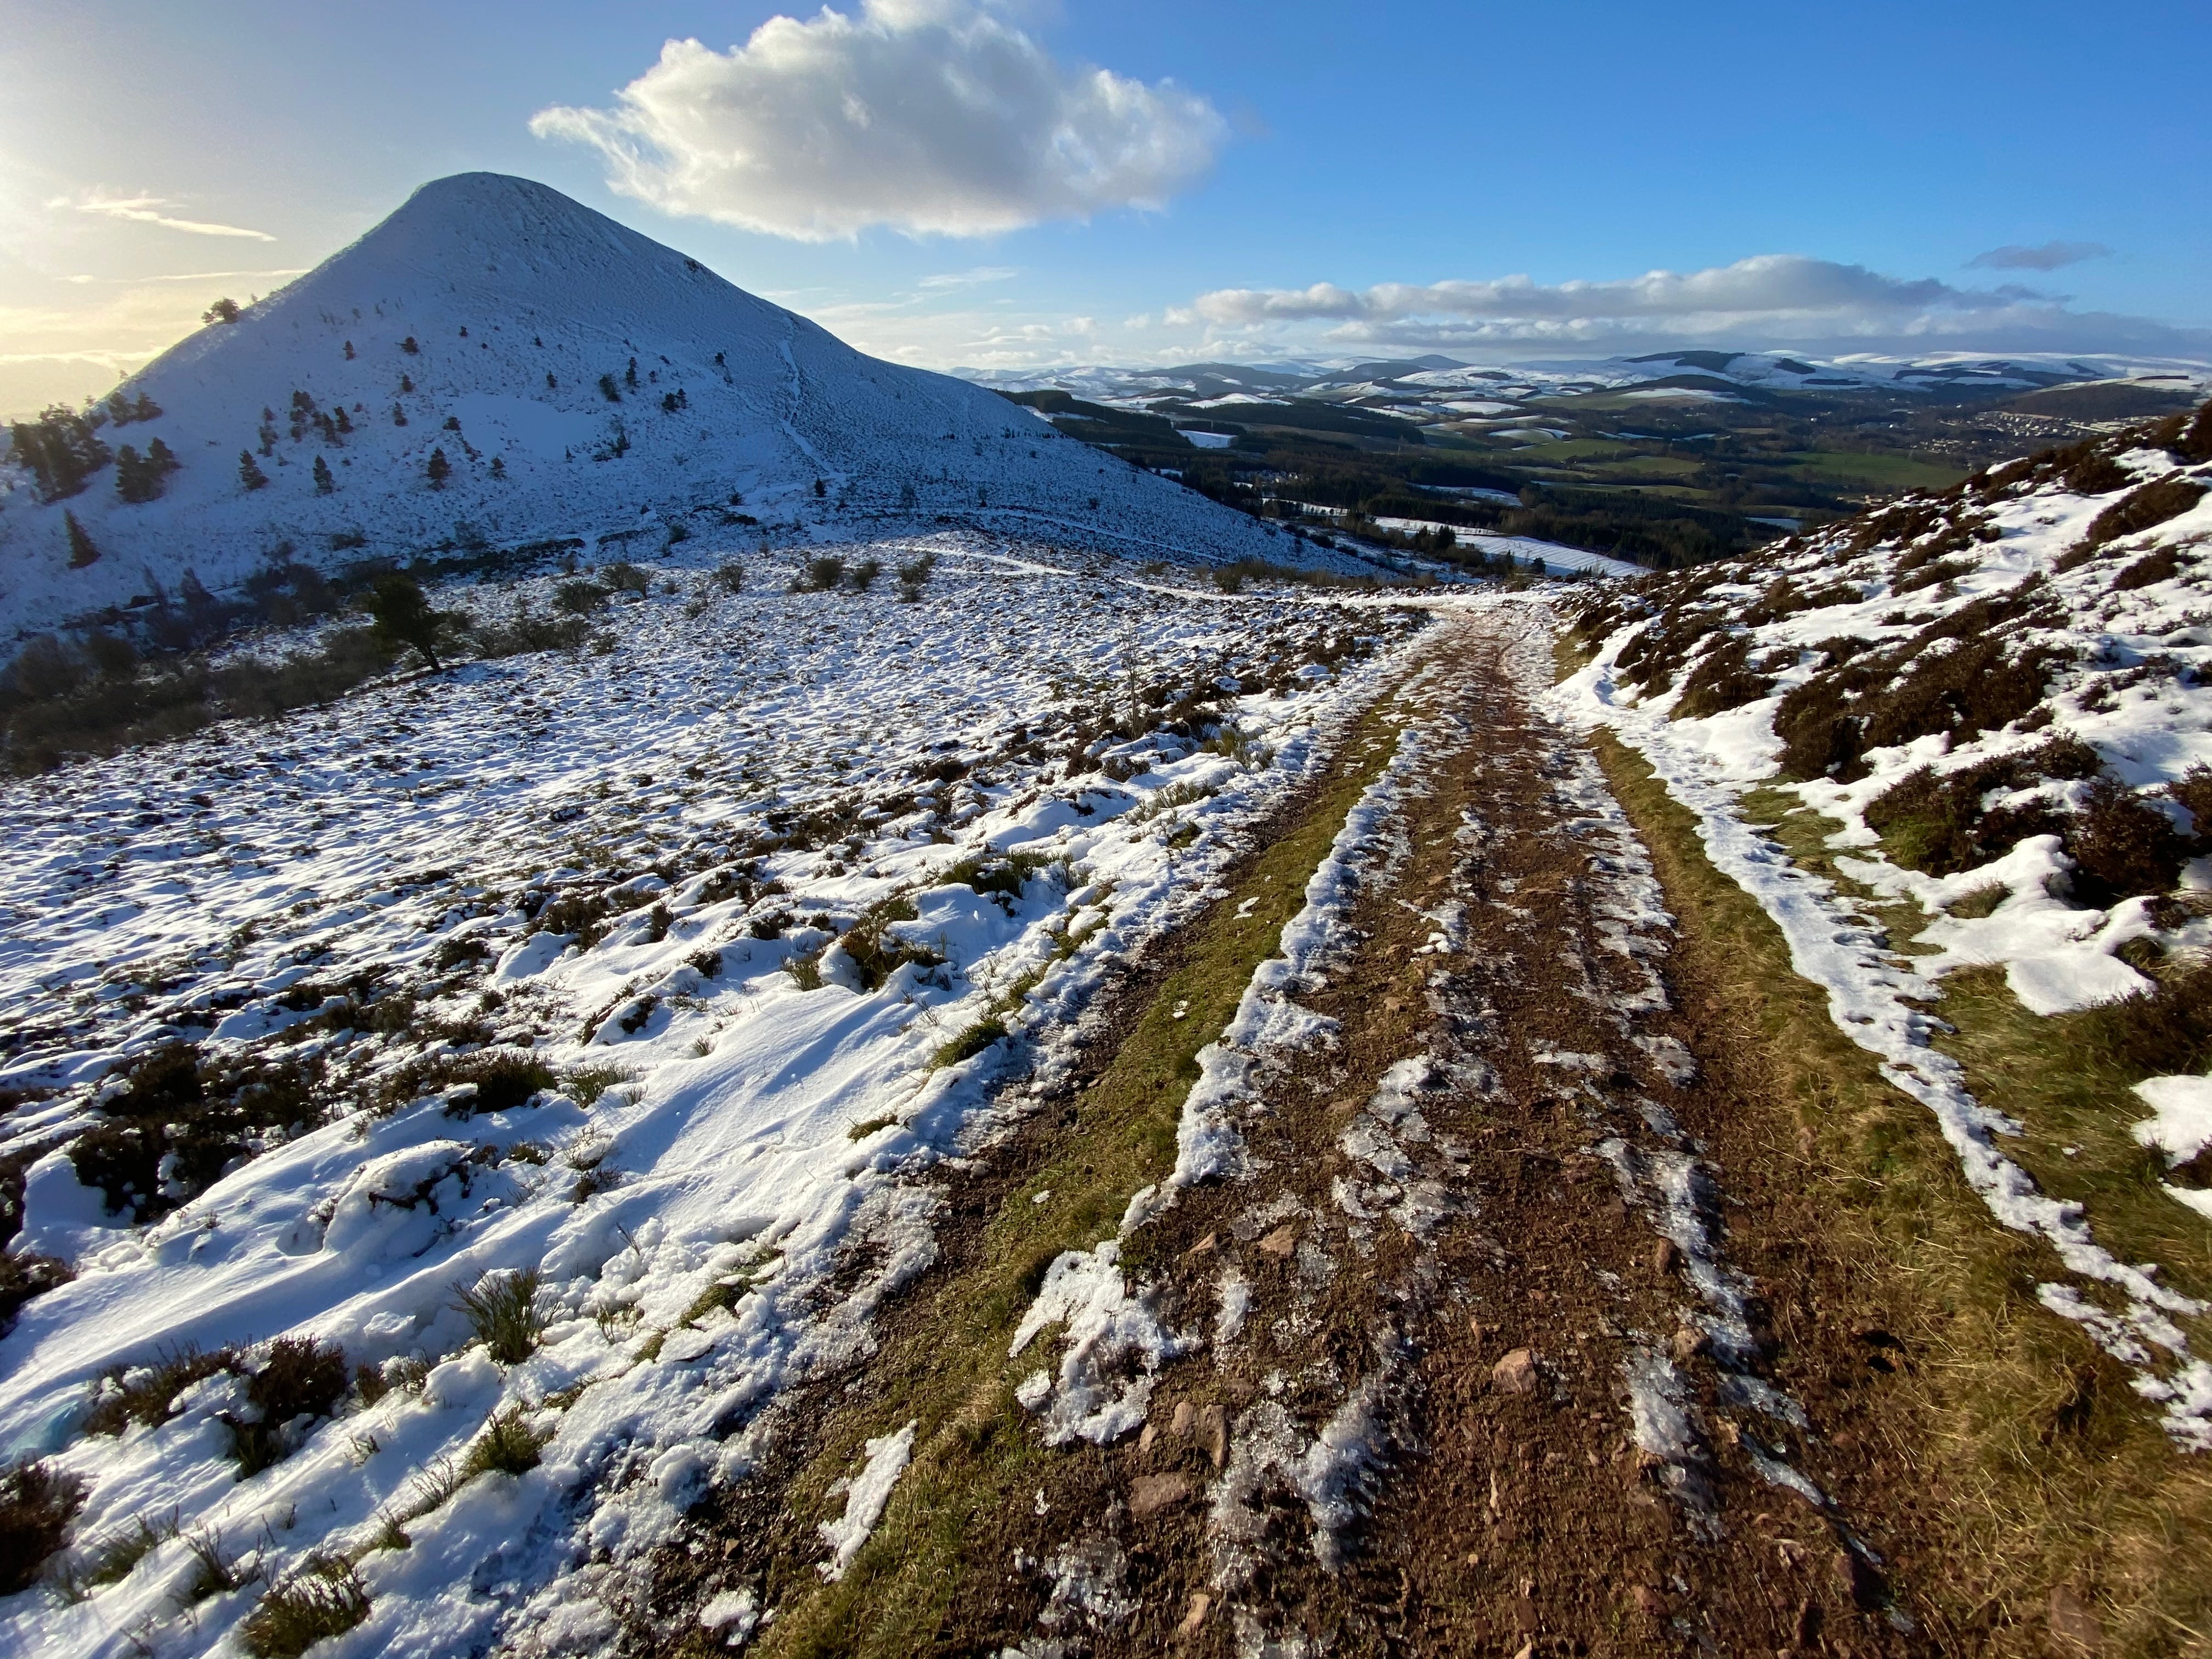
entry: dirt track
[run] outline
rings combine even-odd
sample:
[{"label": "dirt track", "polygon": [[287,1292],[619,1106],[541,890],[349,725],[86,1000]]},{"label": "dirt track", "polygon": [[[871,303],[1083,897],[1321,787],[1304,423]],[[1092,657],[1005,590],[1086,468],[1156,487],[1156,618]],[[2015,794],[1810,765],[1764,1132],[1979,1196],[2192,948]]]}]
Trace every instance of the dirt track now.
[{"label": "dirt track", "polygon": [[[1048,1654],[1903,1653],[1951,1645],[1923,1625],[1903,1472],[1878,1464],[1858,1408],[1903,1357],[1853,1298],[1791,1176],[1787,1134],[1724,1037],[1731,1021],[1668,981],[1664,900],[1591,755],[1532,706],[1550,671],[1548,637],[1498,612],[1457,622],[1365,742],[1400,726],[1395,805],[1353,860],[1358,893],[1324,978],[1295,1000],[1334,1025],[1324,1040],[1268,1051],[1243,1118],[1243,1174],[1187,1189],[1124,1250],[1166,1326],[1206,1338],[1158,1373],[1143,1431],[1055,1454],[971,1539],[935,1640],[941,1652]],[[804,1528],[763,1489],[724,1510],[719,1552],[805,1552]],[[951,1193],[955,1216],[996,1205],[1055,1118],[983,1159]],[[921,1321],[962,1267],[959,1230],[891,1322]]]}]

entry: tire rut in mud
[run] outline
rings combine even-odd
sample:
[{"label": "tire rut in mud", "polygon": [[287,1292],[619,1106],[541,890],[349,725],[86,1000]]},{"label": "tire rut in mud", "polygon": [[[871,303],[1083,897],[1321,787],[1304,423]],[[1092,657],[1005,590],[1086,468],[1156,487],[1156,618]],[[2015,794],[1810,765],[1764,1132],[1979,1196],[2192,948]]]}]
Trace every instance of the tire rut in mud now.
[{"label": "tire rut in mud", "polygon": [[955,1595],[939,1638],[942,1650],[1027,1654],[1702,1651],[1906,1652],[1926,1645],[1882,1522],[1887,1499],[1842,1434],[1866,1344],[1836,1324],[1794,1326],[1785,1353],[1758,1285],[1820,1272],[1818,1245],[1735,1224],[1728,1164],[1759,1156],[1729,1080],[1699,1074],[1696,1035],[1662,974],[1670,928],[1648,860],[1586,750],[1533,709],[1549,644],[1492,615],[1464,623],[1464,653],[1403,709],[1419,738],[1390,821],[1352,860],[1360,893],[1323,982],[1294,993],[1299,1008],[1334,1024],[1328,1039],[1271,1052],[1242,1121],[1243,1172],[1193,1189],[1124,1239],[1121,1259],[1168,1328],[1205,1340],[1158,1372],[1143,1431],[1059,1455],[970,1553],[1004,1568],[974,1573]]}]

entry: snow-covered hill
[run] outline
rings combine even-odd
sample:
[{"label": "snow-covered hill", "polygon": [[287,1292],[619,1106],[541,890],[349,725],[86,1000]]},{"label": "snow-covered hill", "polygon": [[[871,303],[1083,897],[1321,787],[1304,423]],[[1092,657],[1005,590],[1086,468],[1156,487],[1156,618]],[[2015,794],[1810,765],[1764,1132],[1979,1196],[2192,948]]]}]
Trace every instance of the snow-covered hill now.
[{"label": "snow-covered hill", "polygon": [[[121,500],[117,465],[101,464],[69,498],[45,501],[21,453],[0,473],[0,608],[19,635],[176,586],[187,569],[216,591],[247,577],[285,542],[310,562],[404,557],[441,543],[623,535],[631,555],[665,544],[670,529],[738,528],[737,514],[839,539],[892,518],[908,526],[948,514],[1121,551],[1197,557],[1291,556],[1291,544],[1175,484],[1101,455],[969,383],[866,357],[800,317],[735,288],[696,263],[536,183],[475,173],[429,183],[369,234],[281,292],[191,336],[123,385],[125,405],[149,399],[159,416],[102,426],[97,441],[143,456],[158,438],[178,462],[158,500]],[[73,544],[65,514],[73,514],[98,557]]]},{"label": "snow-covered hill", "polygon": [[[1870,847],[1885,830],[1910,874],[1890,873],[1933,908],[1997,885],[2012,896],[1986,918],[1942,921],[1947,962],[2006,962],[2022,1000],[2044,1013],[2146,989],[2144,979],[2113,953],[2129,939],[2157,931],[2158,902],[2180,884],[2212,885],[2212,405],[2205,411],[2023,461],[1783,545],[1763,558],[1648,579],[1590,601],[1580,629],[1603,649],[1577,684],[1599,708],[1665,719],[1674,744],[1701,752],[1723,777],[1791,779],[1808,804],[1851,826],[1850,839]],[[2111,911],[2105,927],[2084,927],[2083,904]]]}]

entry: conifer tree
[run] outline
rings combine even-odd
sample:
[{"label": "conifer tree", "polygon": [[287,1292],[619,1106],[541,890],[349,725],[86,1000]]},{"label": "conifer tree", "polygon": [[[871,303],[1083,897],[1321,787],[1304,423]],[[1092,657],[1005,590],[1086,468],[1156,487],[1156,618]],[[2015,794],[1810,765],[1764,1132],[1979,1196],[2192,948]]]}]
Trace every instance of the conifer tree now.
[{"label": "conifer tree", "polygon": [[319,454],[314,459],[313,475],[316,494],[324,495],[333,493],[335,487],[334,477],[326,459]]},{"label": "conifer tree", "polygon": [[607,401],[618,404],[622,401],[620,392],[612,376],[603,374],[599,379],[599,388]]},{"label": "conifer tree", "polygon": [[239,320],[241,310],[235,302],[227,297],[218,298],[203,316],[204,324],[211,324],[235,325]]},{"label": "conifer tree", "polygon": [[65,525],[70,551],[69,567],[73,569],[82,568],[97,561],[100,556],[100,550],[71,511],[64,511]]},{"label": "conifer tree", "polygon": [[411,378],[404,373],[398,387],[402,395],[411,394],[415,389]]},{"label": "conifer tree", "polygon": [[431,489],[442,489],[451,471],[451,466],[441,447],[434,448],[426,467],[426,474]]},{"label": "conifer tree", "polygon": [[51,501],[78,494],[86,487],[91,474],[112,457],[108,447],[99,439],[89,419],[62,404],[47,408],[37,421],[13,422],[9,434],[13,459],[31,471],[37,482],[41,500]]},{"label": "conifer tree", "polygon": [[354,430],[346,410],[342,404],[335,411],[334,424],[336,431],[341,434],[349,434]]},{"label": "conifer tree", "polygon": [[495,456],[491,461],[489,470],[491,478],[503,480],[506,476],[506,471],[503,456]]},{"label": "conifer tree", "polygon": [[557,389],[558,383],[555,375],[549,371],[545,377],[546,383],[548,389]]},{"label": "conifer tree", "polygon": [[344,358],[348,361],[354,361],[356,356],[356,348],[351,341],[348,340],[344,343],[343,350]]},{"label": "conifer tree", "polygon": [[638,386],[637,364],[635,357],[632,356],[629,360],[624,376],[625,384],[632,389],[636,389]]},{"label": "conifer tree", "polygon": [[403,339],[399,349],[406,355],[418,355],[420,349],[417,341],[411,335]]},{"label": "conifer tree", "polygon": [[270,481],[258,465],[250,450],[241,450],[240,456],[239,477],[243,489],[249,492],[265,487]]},{"label": "conifer tree", "polygon": [[395,403],[392,410],[393,423],[396,427],[405,427],[408,422],[402,407]]},{"label": "conifer tree", "polygon": [[149,442],[148,459],[149,464],[156,468],[163,477],[180,469],[181,464],[162,439],[157,436]]},{"label": "conifer tree", "polygon": [[137,504],[152,499],[158,487],[158,473],[152,471],[133,445],[124,444],[116,454],[116,489],[118,499],[126,503]]}]

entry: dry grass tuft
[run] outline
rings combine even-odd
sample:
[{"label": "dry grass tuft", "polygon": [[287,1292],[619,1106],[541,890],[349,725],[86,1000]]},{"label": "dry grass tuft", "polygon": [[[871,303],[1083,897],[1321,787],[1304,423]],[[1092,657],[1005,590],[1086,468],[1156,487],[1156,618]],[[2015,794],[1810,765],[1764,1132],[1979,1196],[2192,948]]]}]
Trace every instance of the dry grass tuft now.
[{"label": "dry grass tuft", "polygon": [[336,1559],[313,1559],[301,1573],[270,1589],[240,1627],[240,1644],[254,1659],[295,1659],[316,1642],[351,1630],[366,1620],[371,1606],[368,1592],[351,1564]]},{"label": "dry grass tuft", "polygon": [[488,1273],[472,1288],[455,1286],[459,1304],[469,1316],[477,1335],[494,1359],[507,1365],[520,1363],[533,1351],[544,1322],[534,1305],[540,1274],[533,1269],[523,1271],[503,1270]]}]

